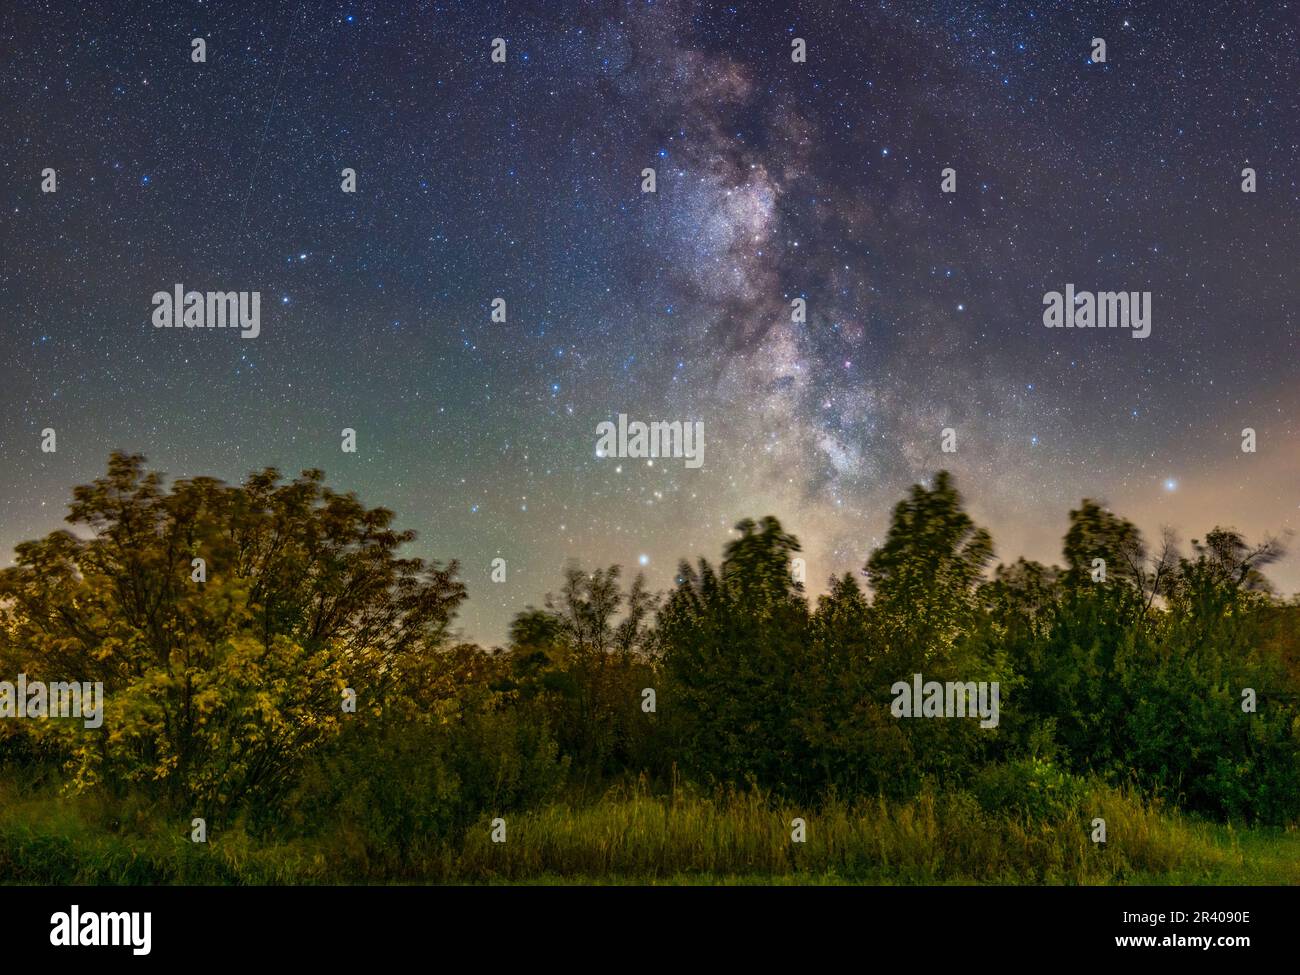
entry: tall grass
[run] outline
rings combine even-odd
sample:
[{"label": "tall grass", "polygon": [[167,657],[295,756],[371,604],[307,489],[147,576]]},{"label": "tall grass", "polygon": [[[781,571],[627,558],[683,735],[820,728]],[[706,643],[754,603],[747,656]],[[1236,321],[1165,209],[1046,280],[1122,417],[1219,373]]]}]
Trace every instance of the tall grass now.
[{"label": "tall grass", "polygon": [[[1239,851],[1212,840],[1208,833],[1127,794],[1100,787],[1090,796],[1089,808],[1069,817],[1042,819],[986,812],[968,794],[923,794],[910,802],[825,803],[817,810],[772,803],[757,793],[732,793],[719,797],[666,799],[637,794],[613,797],[587,807],[553,805],[508,821],[506,843],[492,843],[488,821],[468,831],[456,862],[457,872],[474,877],[521,880],[540,875],[633,877],[652,880],[695,874],[714,876],[810,876],[850,882],[891,883],[1099,884],[1120,882],[1139,873],[1212,871],[1241,864]],[[1106,819],[1108,836],[1105,845],[1092,843],[1090,822],[1095,815]],[[794,819],[805,820],[805,842],[792,842]]]},{"label": "tall grass", "polygon": [[[1300,846],[1294,833],[1243,844],[1231,829],[1188,821],[1118,789],[1094,785],[1078,808],[1049,818],[988,810],[966,793],[924,793],[909,802],[827,802],[814,809],[781,804],[755,792],[656,796],[639,789],[618,790],[593,803],[558,803],[507,817],[505,843],[492,842],[490,813],[457,838],[428,837],[408,845],[400,862],[368,840],[359,823],[328,823],[317,836],[288,843],[255,840],[238,827],[211,836],[205,845],[188,841],[188,824],[158,824],[143,810],[86,797],[0,797],[0,882],[38,884],[199,884],[592,882],[633,883],[732,882],[931,884],[937,883],[1070,884],[1237,882],[1300,882],[1295,855],[1280,857],[1255,870],[1250,850]],[[1091,820],[1106,819],[1106,844],[1091,842]],[[806,823],[806,843],[791,842],[792,820]]]}]

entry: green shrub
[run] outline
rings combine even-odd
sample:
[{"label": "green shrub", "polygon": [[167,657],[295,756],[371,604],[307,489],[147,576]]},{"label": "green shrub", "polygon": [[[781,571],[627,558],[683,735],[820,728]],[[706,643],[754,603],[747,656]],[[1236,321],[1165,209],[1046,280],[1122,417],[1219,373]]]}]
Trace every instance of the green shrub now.
[{"label": "green shrub", "polygon": [[1082,801],[1089,791],[1085,781],[1059,768],[1051,762],[1040,758],[1030,758],[985,767],[975,775],[972,790],[982,808],[989,813],[998,814],[1008,813],[1039,820],[1060,820],[1076,814]]}]

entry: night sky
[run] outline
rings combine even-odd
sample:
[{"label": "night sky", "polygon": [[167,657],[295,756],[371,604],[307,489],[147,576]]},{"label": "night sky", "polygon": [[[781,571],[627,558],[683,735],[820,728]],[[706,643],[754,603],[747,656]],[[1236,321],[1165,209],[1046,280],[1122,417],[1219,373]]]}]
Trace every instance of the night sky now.
[{"label": "night sky", "polygon": [[[679,556],[718,555],[737,519],[774,514],[803,541],[811,593],[832,573],[860,570],[908,486],[948,467],[1003,559],[1058,561],[1068,510],[1086,496],[1104,499],[1153,538],[1166,523],[1186,542],[1220,523],[1259,537],[1300,523],[1296,286],[1300,247],[1300,5],[1281,3],[597,3],[98,3],[8,4],[0,18],[0,302],[0,563],[11,563],[14,543],[60,528],[72,486],[100,476],[112,448],[142,453],[168,475],[240,478],[254,468],[324,468],[331,485],[398,512],[398,526],[419,532],[413,554],[460,562],[471,597],[459,620],[466,638],[499,643],[513,613],[558,587],[565,560],[643,567],[653,588],[668,588]],[[1066,287],[1152,292],[1152,334],[1043,327],[1043,295]],[[261,335],[152,327],[152,294],[185,289],[261,292]],[[704,465],[596,456],[596,425],[617,418],[703,422]],[[1293,555],[1269,573],[1282,592],[1300,590],[1300,559]],[[507,582],[490,582],[490,561],[506,559]],[[357,453],[340,450],[342,428],[357,430]],[[941,193],[943,168],[956,169],[957,193]],[[493,298],[506,299],[507,322],[490,321]],[[193,37],[206,39],[206,64],[191,61]],[[1090,61],[1093,37],[1106,40],[1106,63]],[[356,169],[357,193],[341,192],[344,167]],[[1257,171],[1257,193],[1241,192],[1244,167]],[[640,191],[645,166],[657,171],[656,193]],[[57,192],[40,192],[45,167],[57,171]],[[57,452],[40,451],[45,427],[57,430]],[[807,63],[791,61],[794,37],[807,41]],[[1241,451],[1242,428],[1256,430],[1257,452]],[[807,299],[807,323],[790,322],[797,297]],[[956,430],[957,452],[941,452],[943,428]],[[494,37],[506,39],[506,63],[491,62]]]}]

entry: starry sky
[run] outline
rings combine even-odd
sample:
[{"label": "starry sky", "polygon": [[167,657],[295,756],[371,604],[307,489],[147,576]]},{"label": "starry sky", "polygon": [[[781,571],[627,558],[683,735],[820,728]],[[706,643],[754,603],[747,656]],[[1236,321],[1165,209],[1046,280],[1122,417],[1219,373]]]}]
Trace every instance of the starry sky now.
[{"label": "starry sky", "polygon": [[[653,588],[669,587],[678,557],[717,556],[737,519],[774,514],[803,541],[811,593],[832,573],[860,570],[908,486],[948,467],[1003,559],[1058,560],[1069,508],[1100,497],[1153,537],[1167,524],[1186,542],[1220,523],[1256,536],[1300,526],[1296,286],[1300,254],[1300,8],[1295,3],[655,2],[121,2],[9,4],[0,16],[0,336],[0,563],[11,563],[14,543],[60,528],[72,486],[98,477],[112,448],[142,453],[168,475],[240,478],[252,469],[322,467],[332,485],[398,512],[398,526],[419,532],[412,554],[459,562],[471,596],[458,621],[464,638],[500,643],[512,614],[557,587],[565,561],[643,568]],[[174,287],[261,292],[261,334],[153,329],[151,295]],[[1152,334],[1043,328],[1043,295],[1076,289],[1152,291]],[[618,417],[703,422],[704,465],[596,456],[597,424]],[[1300,591],[1300,557],[1270,570],[1283,593]],[[357,453],[340,450],[342,428],[357,430]],[[1257,170],[1257,193],[1241,192],[1243,167]],[[957,170],[957,193],[941,193],[943,168]],[[807,322],[791,323],[792,299],[807,300]],[[343,168],[356,169],[357,193],[341,192]],[[1240,450],[1243,427],[1257,431],[1257,452]],[[957,452],[941,453],[942,429],[956,430]],[[1090,60],[1094,36],[1107,41],[1106,63]],[[57,192],[40,192],[44,168],[56,169]],[[206,64],[191,61],[193,37],[206,40]],[[656,168],[656,193],[641,192],[644,167]],[[45,427],[57,430],[57,452],[39,449]],[[493,298],[506,299],[507,321],[490,321]],[[492,559],[506,559],[506,582],[490,581]],[[807,62],[791,61],[792,38],[807,42]],[[490,60],[495,37],[506,40],[506,63]]]}]

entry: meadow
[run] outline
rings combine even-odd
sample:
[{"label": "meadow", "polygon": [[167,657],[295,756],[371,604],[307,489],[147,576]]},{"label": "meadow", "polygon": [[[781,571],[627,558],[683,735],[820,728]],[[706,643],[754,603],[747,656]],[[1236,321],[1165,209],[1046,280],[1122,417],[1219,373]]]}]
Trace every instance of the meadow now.
[{"label": "meadow", "polygon": [[[89,796],[70,801],[47,791],[0,799],[0,876],[6,884],[524,884],[811,885],[1062,884],[1215,885],[1300,883],[1300,832],[1278,828],[1243,828],[1192,819],[1111,787],[1098,784],[1078,809],[1045,820],[986,809],[971,794],[924,794],[911,801],[829,802],[812,811],[751,792],[655,796],[635,787],[616,790],[594,803],[557,802],[506,818],[506,841],[493,843],[490,817],[470,825],[456,840],[429,838],[398,858],[377,851],[344,823],[307,841],[261,841],[237,826],[198,845],[182,830],[162,828],[146,809],[117,806]],[[1088,826],[1096,815],[1107,820],[1107,842],[1093,843]],[[791,842],[791,824],[798,818],[806,823],[806,842]]]}]

